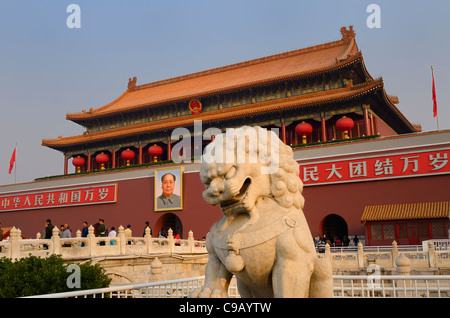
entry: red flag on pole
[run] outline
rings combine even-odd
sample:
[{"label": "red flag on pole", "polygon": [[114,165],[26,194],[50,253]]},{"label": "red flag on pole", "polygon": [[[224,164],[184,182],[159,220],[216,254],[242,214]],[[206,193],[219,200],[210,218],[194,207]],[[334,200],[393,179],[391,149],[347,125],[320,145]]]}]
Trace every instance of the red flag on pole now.
[{"label": "red flag on pole", "polygon": [[432,71],[432,92],[433,108],[433,112],[434,116],[432,117],[436,117],[437,115],[437,101],[436,94],[435,83],[434,76],[433,67],[431,67]]},{"label": "red flag on pole", "polygon": [[9,174],[11,174],[11,172],[14,166],[14,164],[16,160],[16,151],[17,145],[16,145],[12,154],[10,161]]}]

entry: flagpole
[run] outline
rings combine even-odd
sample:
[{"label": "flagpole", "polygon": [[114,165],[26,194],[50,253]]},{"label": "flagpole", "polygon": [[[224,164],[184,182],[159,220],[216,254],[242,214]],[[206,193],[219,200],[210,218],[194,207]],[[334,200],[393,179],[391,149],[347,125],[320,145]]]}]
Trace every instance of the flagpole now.
[{"label": "flagpole", "polygon": [[436,116],[437,124],[437,130],[439,131],[440,130],[439,126],[439,122],[438,115]]},{"label": "flagpole", "polygon": [[15,147],[16,151],[16,157],[14,171],[14,182],[16,185],[16,179],[17,163],[17,141],[16,144],[16,149]]},{"label": "flagpole", "polygon": [[[436,110],[436,118],[437,124],[437,128],[438,132],[440,130],[439,126],[439,122],[438,113]],[[434,76],[434,70],[432,64],[431,66],[432,73],[433,83],[433,88],[435,91]],[[435,103],[437,102],[435,101],[434,101]]]}]

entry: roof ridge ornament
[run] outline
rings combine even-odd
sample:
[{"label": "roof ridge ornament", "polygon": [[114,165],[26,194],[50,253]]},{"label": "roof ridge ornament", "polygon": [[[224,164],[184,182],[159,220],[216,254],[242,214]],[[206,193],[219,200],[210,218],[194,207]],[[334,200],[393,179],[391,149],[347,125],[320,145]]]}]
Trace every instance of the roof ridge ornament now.
[{"label": "roof ridge ornament", "polygon": [[349,40],[355,37],[355,33],[353,27],[353,25],[350,25],[347,31],[347,28],[345,26],[340,29],[342,35],[342,39],[345,40]]},{"label": "roof ridge ornament", "polygon": [[136,88],[137,77],[132,77],[134,78],[129,78],[128,86],[128,90],[132,91],[133,90]]}]

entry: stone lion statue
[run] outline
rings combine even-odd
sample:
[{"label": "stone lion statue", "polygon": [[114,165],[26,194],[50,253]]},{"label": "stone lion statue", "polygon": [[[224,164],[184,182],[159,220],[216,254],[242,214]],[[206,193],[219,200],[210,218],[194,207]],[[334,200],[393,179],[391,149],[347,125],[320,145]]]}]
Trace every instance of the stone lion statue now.
[{"label": "stone lion statue", "polygon": [[299,177],[299,164],[294,160],[292,149],[281,141],[275,133],[259,127],[249,127],[245,126],[219,135],[206,148],[202,158],[200,177],[206,188],[203,194],[204,201],[212,205],[220,204],[223,217],[210,228],[206,241],[209,257],[205,272],[205,284],[191,293],[190,297],[228,297],[228,288],[232,275],[236,276],[239,293],[243,298],[258,297],[332,297],[333,284],[331,264],[328,259],[317,257],[312,236],[303,212],[304,200],[302,195],[303,185]]}]

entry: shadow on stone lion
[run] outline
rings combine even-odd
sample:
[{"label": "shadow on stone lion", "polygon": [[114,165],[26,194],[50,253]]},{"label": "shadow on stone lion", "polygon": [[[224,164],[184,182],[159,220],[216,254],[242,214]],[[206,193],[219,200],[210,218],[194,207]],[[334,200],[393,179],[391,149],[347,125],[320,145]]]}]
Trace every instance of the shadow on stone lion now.
[{"label": "shadow on stone lion", "polygon": [[204,201],[212,205],[220,204],[223,217],[211,227],[206,242],[209,258],[205,272],[205,285],[193,291],[189,297],[228,297],[228,288],[232,275],[236,276],[239,293],[243,298],[258,297],[332,297],[333,287],[331,263],[326,259],[317,257],[311,233],[303,213],[304,199],[302,195],[303,185],[299,177],[299,165],[293,158],[292,149],[281,141],[275,133],[259,127],[249,127],[245,126],[219,135],[206,147],[202,160],[200,176],[206,188],[203,194]]}]

